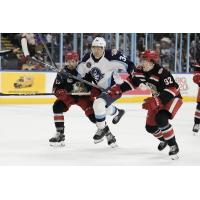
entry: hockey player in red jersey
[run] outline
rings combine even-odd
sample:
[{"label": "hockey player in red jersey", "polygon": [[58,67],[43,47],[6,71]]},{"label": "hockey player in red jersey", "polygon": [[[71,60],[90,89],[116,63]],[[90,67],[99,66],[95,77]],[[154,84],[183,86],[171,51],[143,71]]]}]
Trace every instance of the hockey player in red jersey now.
[{"label": "hockey player in red jersey", "polygon": [[[93,102],[94,99],[92,97],[84,95],[87,91],[84,85],[77,81],[67,77],[58,74],[56,78],[53,86],[53,90],[57,98],[53,105],[54,120],[56,129],[56,135],[49,140],[51,146],[64,146],[65,137],[64,130],[65,126],[64,125],[64,117],[63,112],[67,112],[72,105],[77,105],[81,107],[85,113],[85,114],[89,119],[91,122],[95,123],[94,113],[92,108]],[[69,52],[66,56],[67,64],[65,68],[62,70],[66,70],[73,74],[73,75],[77,75],[76,68],[78,63],[79,57],[77,53],[75,52]],[[79,95],[80,93],[84,94],[80,96]],[[72,95],[72,91],[74,94],[76,95]]]},{"label": "hockey player in red jersey", "polygon": [[150,89],[152,93],[152,97],[145,99],[142,105],[143,109],[147,110],[146,124],[145,129],[161,142],[158,144],[158,150],[162,150],[168,145],[170,148],[169,155],[173,160],[178,159],[178,155],[179,149],[172,126],[169,122],[169,120],[172,120],[181,106],[182,104],[182,98],[180,92],[179,86],[175,81],[171,73],[157,63],[158,58],[158,54],[154,51],[147,50],[141,54],[141,66],[125,81],[120,85],[114,85],[108,93],[112,96],[118,95],[124,92],[135,88],[141,86],[141,84],[147,85]]},{"label": "hockey player in red jersey", "polygon": [[[71,78],[58,74],[55,80],[53,88],[54,93],[57,98],[53,105],[54,120],[56,129],[56,135],[49,140],[51,146],[64,146],[65,137],[64,130],[65,126],[64,125],[64,117],[63,112],[67,112],[72,105],[76,105],[82,108],[88,118],[95,125],[96,121],[93,109],[93,104],[97,91],[92,89],[91,93],[87,92],[92,88],[88,88],[87,86],[80,82]],[[67,52],[66,57],[67,63],[63,70],[65,70],[75,76],[77,77],[78,73],[76,70],[79,58],[78,54],[75,52]],[[107,141],[108,145],[112,146],[116,141],[114,136],[110,132],[110,134],[106,136]],[[116,114],[113,118],[114,122],[118,123],[120,119]],[[85,79],[90,78],[89,76]],[[97,130],[97,132],[99,131],[101,130]]]},{"label": "hockey player in red jersey", "polygon": [[194,68],[193,75],[193,81],[196,85],[197,83],[198,88],[197,103],[194,119],[194,124],[193,129],[194,135],[197,135],[200,128],[200,65],[198,64],[194,64],[193,67]]}]

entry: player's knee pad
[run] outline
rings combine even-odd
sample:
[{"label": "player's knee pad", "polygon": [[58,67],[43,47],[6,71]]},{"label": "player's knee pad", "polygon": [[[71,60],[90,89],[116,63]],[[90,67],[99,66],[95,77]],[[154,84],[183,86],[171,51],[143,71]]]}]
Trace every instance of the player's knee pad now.
[{"label": "player's knee pad", "polygon": [[158,128],[159,127],[155,126],[146,125],[145,127],[147,132],[151,133],[152,134],[156,132],[157,130],[158,132]]},{"label": "player's knee pad", "polygon": [[155,117],[156,122],[159,127],[164,127],[169,123],[168,120],[170,117],[168,112],[164,110],[160,110],[162,111],[159,111]]},{"label": "player's knee pad", "polygon": [[96,123],[96,119],[94,113],[92,114],[87,116],[89,120],[93,123]]},{"label": "player's knee pad", "polygon": [[97,113],[103,113],[101,112],[105,113],[105,109],[106,103],[104,99],[100,98],[99,98],[95,100],[93,104],[93,108],[96,114]]},{"label": "player's knee pad", "polygon": [[53,107],[53,112],[55,113],[59,113],[66,112],[68,109],[66,106],[61,100],[58,100],[54,102]]}]

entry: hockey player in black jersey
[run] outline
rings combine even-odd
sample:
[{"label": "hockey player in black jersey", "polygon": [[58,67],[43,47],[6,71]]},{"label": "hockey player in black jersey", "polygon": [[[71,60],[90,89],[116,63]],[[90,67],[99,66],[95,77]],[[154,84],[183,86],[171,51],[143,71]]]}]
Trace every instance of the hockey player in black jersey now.
[{"label": "hockey player in black jersey", "polygon": [[[87,53],[79,64],[77,68],[79,75],[83,78],[88,74],[92,77],[91,81],[104,90],[108,90],[113,85],[117,83],[122,83],[122,79],[119,75],[119,72],[126,72],[130,74],[133,72],[134,67],[134,63],[127,59],[122,53],[117,50],[112,50],[106,49],[106,41],[101,37],[96,37],[92,43],[91,53]],[[98,133],[93,136],[94,142],[101,140],[105,135],[110,134],[110,130],[106,122],[106,114],[118,112],[121,117],[124,113],[124,110],[119,110],[111,104],[121,97],[119,96],[114,98],[110,96],[104,92],[99,92],[99,94],[95,100],[93,106],[94,111],[95,115],[97,128],[101,130],[101,132],[96,132]]]},{"label": "hockey player in black jersey", "polygon": [[132,75],[128,77],[126,81],[120,85],[114,85],[108,93],[112,96],[118,95],[124,92],[138,87],[142,84],[147,85],[150,89],[152,93],[152,97],[145,99],[142,105],[142,108],[148,111],[146,121],[146,130],[150,133],[155,137],[160,140],[160,144],[158,146],[158,150],[163,150],[167,145],[170,147],[169,156],[173,159],[178,159],[177,155],[179,151],[174,132],[172,126],[169,122],[169,120],[173,119],[182,104],[182,98],[180,92],[179,86],[175,81],[171,73],[157,63],[158,58],[158,54],[154,51],[147,50],[141,54],[141,59],[142,63]]},{"label": "hockey player in black jersey", "polygon": [[198,87],[197,102],[194,118],[194,124],[193,129],[194,135],[199,135],[199,132],[198,134],[200,127],[200,64],[196,63],[194,64],[193,65],[193,81]]},{"label": "hockey player in black jersey", "polygon": [[[53,86],[53,90],[57,98],[53,105],[54,121],[56,129],[56,135],[49,140],[50,144],[53,146],[64,146],[65,137],[64,130],[65,129],[64,122],[64,117],[63,112],[67,112],[72,105],[76,105],[82,108],[82,109],[85,113],[85,114],[91,122],[95,124],[96,120],[94,114],[93,108],[92,108],[95,96],[95,92],[92,89],[91,94],[87,91],[91,89],[90,88],[83,84],[71,78],[64,76],[59,75],[57,75],[57,76]],[[67,63],[63,70],[66,71],[75,76],[77,76],[77,72],[76,69],[78,62],[79,55],[75,52],[67,52],[66,57]],[[107,142],[111,147],[115,147],[115,143],[116,141],[114,136],[110,133],[109,133],[106,138],[107,138]],[[113,120],[117,121],[118,123],[117,117],[119,118],[118,114]],[[86,78],[88,81],[90,78],[88,75]],[[99,132],[100,130],[96,131]]]}]

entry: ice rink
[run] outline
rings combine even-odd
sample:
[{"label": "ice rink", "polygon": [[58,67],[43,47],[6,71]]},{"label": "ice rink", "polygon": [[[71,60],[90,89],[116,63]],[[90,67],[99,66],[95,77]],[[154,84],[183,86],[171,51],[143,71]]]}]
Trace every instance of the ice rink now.
[{"label": "ice rink", "polygon": [[97,166],[106,165],[125,165],[123,166],[153,165],[157,166],[164,165],[170,166],[179,165],[200,165],[200,136],[193,136],[192,130],[194,114],[196,103],[184,103],[181,109],[172,122],[180,149],[180,160],[172,161],[168,155],[169,147],[160,153],[157,149],[158,142],[154,137],[147,133],[144,128],[146,111],[141,109],[141,103],[133,103],[131,104],[118,104],[117,107],[126,109],[126,114],[116,126],[111,123],[111,117],[107,117],[112,133],[117,137],[118,148],[112,148],[107,145],[106,140],[98,144],[94,144],[92,138],[96,130],[96,126],[89,122],[80,108],[75,106],[71,108],[69,112],[65,114],[66,132],[66,147],[53,147],[49,146],[48,139],[55,134],[51,105],[0,105],[0,121],[1,125],[0,138],[0,165],[99,165]]}]

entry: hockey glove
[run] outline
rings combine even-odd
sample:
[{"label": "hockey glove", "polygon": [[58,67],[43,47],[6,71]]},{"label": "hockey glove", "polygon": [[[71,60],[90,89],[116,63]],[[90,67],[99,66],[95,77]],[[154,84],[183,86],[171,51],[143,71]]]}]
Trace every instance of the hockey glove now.
[{"label": "hockey glove", "polygon": [[110,90],[108,90],[107,94],[108,92],[108,96],[109,94],[112,98],[116,98],[119,97],[122,93],[122,91],[120,85],[116,84],[117,85],[112,86]]},{"label": "hockey glove", "polygon": [[150,97],[146,99],[145,98],[143,105],[142,103],[142,108],[148,110],[154,110],[158,109],[163,106],[161,100],[157,97]]},{"label": "hockey glove", "polygon": [[55,96],[60,100],[65,101],[66,99],[66,97],[67,99],[69,95],[68,94],[66,90],[64,89],[58,89],[57,91],[56,89]]}]

